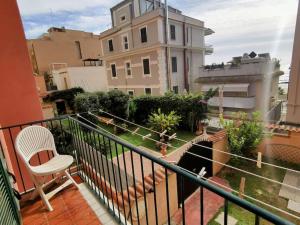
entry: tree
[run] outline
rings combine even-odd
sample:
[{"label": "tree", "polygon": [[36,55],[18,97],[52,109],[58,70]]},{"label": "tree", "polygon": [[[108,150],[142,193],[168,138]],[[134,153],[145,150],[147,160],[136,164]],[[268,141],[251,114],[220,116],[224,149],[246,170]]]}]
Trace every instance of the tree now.
[{"label": "tree", "polygon": [[279,86],[278,89],[278,94],[280,95],[284,95],[285,93],[284,89],[283,88]]},{"label": "tree", "polygon": [[256,148],[263,138],[264,134],[263,133],[263,126],[260,120],[260,116],[259,112],[253,112],[251,121],[247,118],[247,114],[243,112],[236,113],[237,118],[233,120],[226,120],[226,122],[223,118],[219,118],[221,123],[227,132],[229,145],[231,152],[240,155],[251,155],[252,151]]},{"label": "tree", "polygon": [[173,130],[178,126],[181,119],[181,117],[177,115],[176,115],[175,111],[172,111],[168,114],[162,113],[160,107],[157,112],[152,113],[149,117],[149,124],[151,127],[153,129],[159,132],[164,132],[162,131],[167,130],[167,132],[171,132]]}]

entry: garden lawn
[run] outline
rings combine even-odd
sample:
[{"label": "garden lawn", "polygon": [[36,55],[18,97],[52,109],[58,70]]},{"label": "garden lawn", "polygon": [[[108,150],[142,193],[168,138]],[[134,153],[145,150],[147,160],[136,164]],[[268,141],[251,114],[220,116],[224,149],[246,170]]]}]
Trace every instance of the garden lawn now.
[{"label": "garden lawn", "polygon": [[[252,197],[256,199],[267,203],[271,205],[289,212],[298,216],[300,215],[292,211],[287,209],[288,200],[279,196],[281,185],[271,182],[228,168],[224,167],[221,171],[217,176],[226,180],[229,181],[231,187],[236,190],[239,190],[239,186],[241,177],[246,177],[245,190],[245,194]],[[260,175],[282,182],[287,171],[264,165],[263,165],[261,169],[257,168],[255,163],[250,162],[246,163],[240,160],[232,160],[228,163],[231,165],[250,172]],[[229,214],[239,221],[238,224],[243,225],[254,224],[255,219],[254,215],[239,207],[229,202]],[[284,214],[272,209],[267,206],[258,203],[254,201],[249,201],[278,215],[285,218],[290,221],[296,224],[300,224],[299,219],[298,221],[292,217]],[[264,158],[264,162],[270,162],[270,163],[290,168],[300,170],[300,165],[298,165],[277,160],[268,160]],[[219,213],[208,223],[211,225],[219,224],[214,221],[214,220]],[[262,220],[260,224],[272,224],[263,220]],[[224,210],[221,208],[220,212]]]},{"label": "garden lawn", "polygon": [[[154,151],[159,152],[159,150],[156,146],[154,141],[149,139],[143,140],[140,135],[145,135],[151,133],[151,137],[149,138],[159,141],[159,135],[149,131],[143,128],[140,128],[137,133],[139,134],[133,134],[128,131],[122,132],[116,135],[121,139],[137,147],[142,146]],[[196,135],[190,131],[178,130],[176,133],[178,138],[188,141],[190,141],[196,137]],[[121,146],[117,144],[117,152],[116,149],[115,144],[111,142],[111,152],[112,153],[108,152],[108,157],[114,157],[117,155],[121,154],[123,150]],[[168,147],[168,154],[186,143],[177,140],[173,140],[169,142],[174,147]],[[85,139],[87,142],[91,143],[95,142],[98,147],[98,143],[104,144],[102,138],[99,139],[97,135],[95,135],[95,140],[92,141],[91,138],[86,137],[88,136],[83,137],[85,132],[80,132],[81,137]],[[101,123],[97,125],[102,128],[106,131],[110,133],[114,134],[114,128],[112,125],[108,125]],[[62,121],[62,124],[65,130],[68,130],[68,119]],[[126,129],[133,131],[137,128],[133,126]],[[129,149],[124,148],[125,153]],[[108,140],[104,141],[108,143]]]}]

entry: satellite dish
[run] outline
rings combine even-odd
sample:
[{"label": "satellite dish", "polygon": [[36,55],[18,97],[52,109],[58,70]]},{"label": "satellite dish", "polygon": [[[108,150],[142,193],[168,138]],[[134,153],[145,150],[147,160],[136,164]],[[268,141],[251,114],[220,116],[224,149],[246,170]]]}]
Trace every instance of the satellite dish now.
[{"label": "satellite dish", "polygon": [[250,58],[254,58],[258,55],[253,51],[249,54]]}]

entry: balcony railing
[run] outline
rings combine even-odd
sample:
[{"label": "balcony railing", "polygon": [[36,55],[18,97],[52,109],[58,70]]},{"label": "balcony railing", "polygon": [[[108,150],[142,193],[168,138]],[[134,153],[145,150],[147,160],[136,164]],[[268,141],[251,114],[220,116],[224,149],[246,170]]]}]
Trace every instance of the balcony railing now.
[{"label": "balcony railing", "polygon": [[[229,108],[244,109],[251,109],[255,108],[255,102],[256,104],[255,97],[223,97],[223,107]],[[209,99],[208,103],[210,106],[219,107],[220,103],[220,98],[218,97],[214,97],[210,99]]]},{"label": "balcony railing", "polygon": [[[18,132],[25,127],[34,124],[39,124],[47,127],[52,130],[56,138],[66,138],[57,141],[58,144],[62,142],[67,145],[58,146],[60,151],[66,151],[66,149],[71,149],[70,153],[75,157],[76,165],[76,171],[98,198],[116,218],[122,224],[170,224],[175,211],[181,210],[182,214],[182,224],[186,224],[186,219],[189,215],[189,211],[185,208],[185,199],[179,196],[185,196],[186,189],[184,184],[188,181],[199,188],[200,219],[199,224],[204,224],[204,213],[208,206],[204,204],[204,190],[209,190],[224,199],[224,224],[228,224],[228,219],[229,203],[245,209],[244,213],[249,213],[253,214],[253,220],[249,223],[256,224],[260,224],[260,221],[265,220],[275,224],[293,224],[276,215],[236,196],[225,190],[212,184],[207,181],[197,177],[181,168],[138,148],[104,131],[82,122],[72,117],[61,117],[53,120],[36,121],[31,123],[2,128],[1,131],[10,136],[11,143],[5,144],[8,146],[13,143]],[[24,167],[15,153],[14,150],[10,156],[11,163],[17,165],[16,174],[19,190],[25,193],[33,189],[33,185],[28,180]],[[42,152],[35,160],[39,163],[52,157],[51,155],[46,153],[42,156]]]}]

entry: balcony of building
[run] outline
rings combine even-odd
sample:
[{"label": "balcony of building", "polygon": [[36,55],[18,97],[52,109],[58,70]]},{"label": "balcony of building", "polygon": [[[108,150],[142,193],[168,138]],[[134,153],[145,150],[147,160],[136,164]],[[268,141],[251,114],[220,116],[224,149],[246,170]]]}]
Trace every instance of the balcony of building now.
[{"label": "balcony of building", "polygon": [[199,76],[196,80],[196,82],[210,81],[223,79],[227,79],[231,78],[232,80],[237,79],[262,79],[264,75],[271,76],[278,75],[282,75],[282,71],[275,69],[275,62],[271,60],[265,60],[263,59],[259,61],[252,61],[248,63],[242,63],[236,64],[232,63],[224,64],[225,63],[219,64],[215,64],[199,67]]},{"label": "balcony of building", "polygon": [[212,45],[205,45],[205,54],[208,55],[212,54],[214,50]]},{"label": "balcony of building", "polygon": [[209,98],[208,104],[211,106],[215,107],[219,107],[222,101],[222,103],[223,107],[227,108],[242,109],[254,109],[256,104],[255,97],[223,97],[221,101],[220,97],[214,97],[210,99]]},{"label": "balcony of building", "polygon": [[[1,163],[1,185],[2,194],[6,192],[7,197],[2,199],[1,214],[2,218],[8,221],[15,221],[8,224],[157,224],[208,224],[221,207],[224,213],[220,219],[224,224],[228,224],[229,214],[228,205],[235,205],[244,209],[246,214],[253,214],[250,224],[259,224],[263,221],[268,221],[272,224],[292,224],[270,212],[240,198],[232,193],[226,183],[221,186],[214,184],[215,180],[203,179],[165,159],[133,146],[109,134],[69,116],[64,116],[55,119],[38,121],[1,128],[1,132],[10,137],[10,142],[1,145],[1,154],[6,156],[3,165],[7,164],[12,165],[16,180],[14,187],[21,195],[20,212],[14,201],[9,182],[3,185],[3,175],[6,173]],[[54,210],[49,212],[39,199],[29,200],[29,196],[35,188],[23,164],[14,147],[15,138],[22,129],[32,125],[41,125],[50,129],[62,145],[58,145],[58,150],[62,153],[73,155],[75,161],[69,170],[80,187],[78,191],[73,185],[65,189],[50,200]],[[37,165],[44,163],[54,156],[48,152],[40,152],[33,159]],[[189,194],[189,183],[196,187],[194,194]],[[13,147],[13,151],[9,154],[5,154],[7,146]],[[222,184],[218,179],[217,183]],[[58,179],[58,183],[63,181]]]}]

